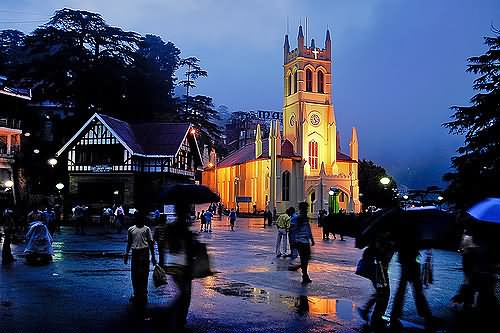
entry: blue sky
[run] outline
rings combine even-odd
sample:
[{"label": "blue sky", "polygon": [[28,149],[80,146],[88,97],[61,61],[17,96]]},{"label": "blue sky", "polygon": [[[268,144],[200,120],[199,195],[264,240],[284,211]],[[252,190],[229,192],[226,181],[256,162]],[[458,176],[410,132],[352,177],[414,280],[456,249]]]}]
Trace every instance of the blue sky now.
[{"label": "blue sky", "polygon": [[0,5],[0,29],[13,28],[28,32],[48,20],[55,10],[65,7],[99,12],[109,24],[144,34],[151,33],[173,42],[180,48],[183,57],[197,56],[210,75],[200,80],[196,92],[213,97],[216,105],[224,104],[234,111],[255,109],[280,110],[283,102],[282,64],[283,40],[288,25],[292,47],[296,46],[297,26],[308,17],[309,27],[308,36],[322,46],[327,26],[331,29],[333,49],[333,91],[337,122],[342,136],[342,147],[346,151],[351,127],[357,126],[360,145],[360,157],[370,159],[383,166],[401,183],[413,188],[436,184],[442,186],[441,175],[449,170],[450,159],[462,141],[461,137],[451,136],[441,126],[451,114],[450,105],[466,105],[474,92],[471,87],[474,76],[465,72],[468,57],[485,52],[482,37],[491,34],[490,25],[500,26],[500,2],[491,0],[317,0],[313,1],[279,0],[91,0],[81,1],[43,0],[1,0]]}]

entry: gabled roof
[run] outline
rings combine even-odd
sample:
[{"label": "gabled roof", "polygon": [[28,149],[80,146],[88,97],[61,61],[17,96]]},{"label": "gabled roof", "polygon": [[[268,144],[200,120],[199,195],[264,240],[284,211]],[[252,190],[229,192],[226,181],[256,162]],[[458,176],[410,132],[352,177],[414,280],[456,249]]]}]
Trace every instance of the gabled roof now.
[{"label": "gabled roof", "polygon": [[[88,127],[91,122],[95,119],[100,121],[132,155],[147,157],[171,157],[176,155],[189,132],[191,125],[187,123],[152,123],[130,124],[124,121],[105,115],[96,113],[91,117],[69,141],[57,152],[57,156],[61,155],[67,148],[75,142]],[[201,161],[201,156],[195,136],[193,138],[198,160]]]},{"label": "gabled roof", "polygon": [[29,89],[13,87],[6,86],[5,83],[6,82],[8,78],[6,76],[0,75],[0,94],[11,96],[26,100],[31,100],[32,95],[31,94],[31,89]]},{"label": "gabled roof", "polygon": [[[256,160],[255,151],[255,142],[252,142],[235,151],[219,162],[217,165],[218,168],[222,168],[245,163],[252,160]],[[268,139],[262,139],[262,153],[259,158],[265,159],[269,158],[269,143]]]},{"label": "gabled roof", "polygon": [[337,152],[336,157],[337,161],[356,162],[355,161],[351,159],[351,157],[338,151]]}]

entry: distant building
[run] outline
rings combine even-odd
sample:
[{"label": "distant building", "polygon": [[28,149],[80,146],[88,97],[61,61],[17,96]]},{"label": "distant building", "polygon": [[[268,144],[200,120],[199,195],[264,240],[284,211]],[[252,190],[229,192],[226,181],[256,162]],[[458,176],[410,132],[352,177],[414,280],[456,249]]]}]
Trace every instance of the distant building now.
[{"label": "distant building", "polygon": [[22,130],[20,120],[14,117],[19,109],[24,107],[27,102],[31,100],[31,91],[28,89],[22,89],[10,87],[6,85],[7,78],[0,75],[0,200],[6,204],[15,203],[20,191],[25,187],[19,181],[24,179],[21,174],[18,174],[18,170],[14,170],[14,166],[16,154],[20,151]]},{"label": "distant building", "polygon": [[177,183],[194,183],[197,169],[202,163],[194,129],[188,123],[145,123],[131,124],[109,116],[95,113],[56,154],[58,158],[64,158],[69,176],[69,192],[72,198],[94,207],[108,206],[118,201],[127,206],[158,207],[162,204],[160,197],[163,185]]},{"label": "distant building", "polygon": [[[285,36],[284,53],[284,96],[282,134],[279,121],[271,121],[270,131],[267,139],[263,139],[259,124],[255,128],[255,134],[252,142],[240,148],[220,161],[212,161],[205,169],[203,176],[203,183],[208,185],[220,194],[223,204],[229,207],[234,207],[239,203],[246,202],[241,208],[254,205],[258,211],[277,208],[278,212],[283,212],[290,206],[295,206],[302,201],[307,201],[310,205],[310,215],[316,215],[320,209],[342,209],[348,212],[360,213],[358,174],[358,142],[356,128],[352,129],[349,155],[342,153],[338,144],[336,120],[333,105],[332,92],[331,45],[330,34],[327,30],[324,48],[317,48],[313,39],[309,48],[305,46],[302,28],[299,26],[298,47],[291,51],[287,35]],[[337,200],[338,204],[333,205],[332,202]]]}]

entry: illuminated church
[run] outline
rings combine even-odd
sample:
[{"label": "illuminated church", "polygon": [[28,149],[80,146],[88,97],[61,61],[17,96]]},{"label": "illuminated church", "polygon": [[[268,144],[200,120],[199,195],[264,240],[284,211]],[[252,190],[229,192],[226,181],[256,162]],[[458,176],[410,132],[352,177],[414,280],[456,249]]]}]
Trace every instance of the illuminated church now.
[{"label": "illuminated church", "polygon": [[313,38],[309,47],[304,44],[304,34],[300,25],[298,36],[298,47],[291,50],[287,34],[284,43],[284,91],[283,124],[273,120],[268,138],[262,138],[260,127],[256,128],[255,141],[233,152],[228,156],[217,162],[213,154],[203,173],[202,182],[220,194],[222,203],[227,207],[239,207],[241,212],[253,211],[254,207],[259,211],[276,208],[278,212],[283,212],[290,206],[297,206],[300,201],[310,202],[310,215],[316,215],[320,209],[331,210],[333,201],[336,207],[348,212],[358,213],[360,209],[358,177],[358,142],[356,129],[353,127],[349,147],[349,155],[341,153],[332,98],[331,41],[328,29],[324,48],[317,48]]}]

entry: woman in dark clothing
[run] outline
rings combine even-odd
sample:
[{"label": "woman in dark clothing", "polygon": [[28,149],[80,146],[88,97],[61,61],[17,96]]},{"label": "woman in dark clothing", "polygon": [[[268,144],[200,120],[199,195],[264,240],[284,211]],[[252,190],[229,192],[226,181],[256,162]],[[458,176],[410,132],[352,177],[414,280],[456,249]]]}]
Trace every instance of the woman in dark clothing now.
[{"label": "woman in dark clothing", "polygon": [[290,233],[293,238],[293,242],[295,246],[298,250],[300,257],[300,265],[302,273],[302,284],[305,285],[312,282],[308,274],[308,264],[310,259],[311,253],[311,246],[314,246],[315,244],[308,219],[307,215],[308,209],[308,202],[301,202],[299,205],[299,215],[297,218],[297,223],[292,225]]}]

